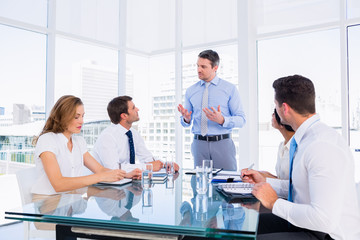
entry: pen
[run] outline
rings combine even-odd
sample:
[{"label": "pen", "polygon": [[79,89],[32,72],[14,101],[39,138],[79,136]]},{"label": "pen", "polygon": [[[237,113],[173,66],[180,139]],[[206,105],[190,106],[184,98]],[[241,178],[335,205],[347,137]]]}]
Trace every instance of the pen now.
[{"label": "pen", "polygon": [[[254,166],[254,163],[252,163],[248,168],[247,170],[251,170]],[[246,175],[245,174],[240,177],[242,178]]]},{"label": "pen", "polygon": [[223,168],[221,168],[217,170],[215,169],[213,169],[217,171],[213,173],[214,176],[218,174],[219,172],[223,170]]}]

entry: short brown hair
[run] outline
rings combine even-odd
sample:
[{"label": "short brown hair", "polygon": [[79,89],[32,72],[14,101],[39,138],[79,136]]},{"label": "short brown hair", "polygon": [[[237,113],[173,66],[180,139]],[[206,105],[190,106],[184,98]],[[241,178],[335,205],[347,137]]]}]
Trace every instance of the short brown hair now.
[{"label": "short brown hair", "polygon": [[311,80],[307,78],[300,75],[292,75],[294,76],[289,76],[278,79],[274,81],[273,86],[275,93],[275,99],[279,104],[286,103],[298,113],[304,115],[308,114],[312,114],[316,112],[315,105],[315,89],[313,84]]},{"label": "short brown hair", "polygon": [[132,100],[133,99],[129,96],[120,96],[115,98],[110,101],[107,107],[108,114],[112,123],[117,124],[120,122],[121,118],[120,114],[124,113],[128,114],[128,102]]},{"label": "short brown hair", "polygon": [[208,59],[211,63],[212,68],[216,67],[214,66],[219,66],[220,59],[218,53],[216,51],[210,50],[205,50],[200,53],[199,53],[198,57],[201,58]]}]

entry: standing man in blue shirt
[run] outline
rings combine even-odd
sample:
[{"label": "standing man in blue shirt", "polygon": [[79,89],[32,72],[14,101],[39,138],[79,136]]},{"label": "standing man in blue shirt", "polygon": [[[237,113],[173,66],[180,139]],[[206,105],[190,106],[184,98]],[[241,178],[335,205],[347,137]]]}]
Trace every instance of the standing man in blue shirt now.
[{"label": "standing man in blue shirt", "polygon": [[187,89],[185,96],[185,102],[184,106],[179,104],[178,109],[181,114],[181,124],[185,127],[189,127],[193,121],[192,131],[194,138],[191,148],[194,159],[194,167],[201,165],[203,159],[212,159],[214,168],[222,168],[225,170],[237,170],[236,153],[235,146],[231,138],[232,128],[245,126],[245,115],[243,111],[239,93],[235,85],[218,77],[216,73],[220,60],[217,52],[210,50],[205,50],[198,55],[197,68],[199,81]]}]

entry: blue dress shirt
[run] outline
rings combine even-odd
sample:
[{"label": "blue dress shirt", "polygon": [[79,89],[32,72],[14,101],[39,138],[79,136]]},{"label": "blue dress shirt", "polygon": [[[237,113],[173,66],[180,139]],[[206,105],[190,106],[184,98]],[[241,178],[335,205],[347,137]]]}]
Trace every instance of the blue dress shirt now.
[{"label": "blue dress shirt", "polygon": [[[207,135],[217,135],[231,133],[233,127],[242,127],[246,121],[239,93],[235,86],[231,83],[222,79],[217,76],[215,76],[208,89],[209,94],[208,109],[212,107],[217,110],[219,104],[220,105],[220,109],[225,121],[222,125],[208,119],[208,130]],[[188,88],[185,95],[185,101],[184,106],[189,112],[192,111],[190,124],[185,122],[181,115],[181,124],[185,127],[189,127],[193,121],[192,133],[197,134],[201,134],[201,128],[202,96],[205,89],[205,81],[201,80]]]}]

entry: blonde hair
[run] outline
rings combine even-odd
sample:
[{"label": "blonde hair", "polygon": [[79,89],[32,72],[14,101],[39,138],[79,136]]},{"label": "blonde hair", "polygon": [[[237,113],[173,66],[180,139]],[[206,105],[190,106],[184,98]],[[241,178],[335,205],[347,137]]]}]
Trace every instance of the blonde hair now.
[{"label": "blonde hair", "polygon": [[61,133],[65,131],[69,123],[74,117],[76,114],[76,109],[79,105],[83,105],[83,104],[80,98],[70,95],[65,95],[60,97],[53,107],[42,131],[38,137],[34,138],[33,143],[34,145],[40,136],[46,133],[50,132],[57,133]]}]

